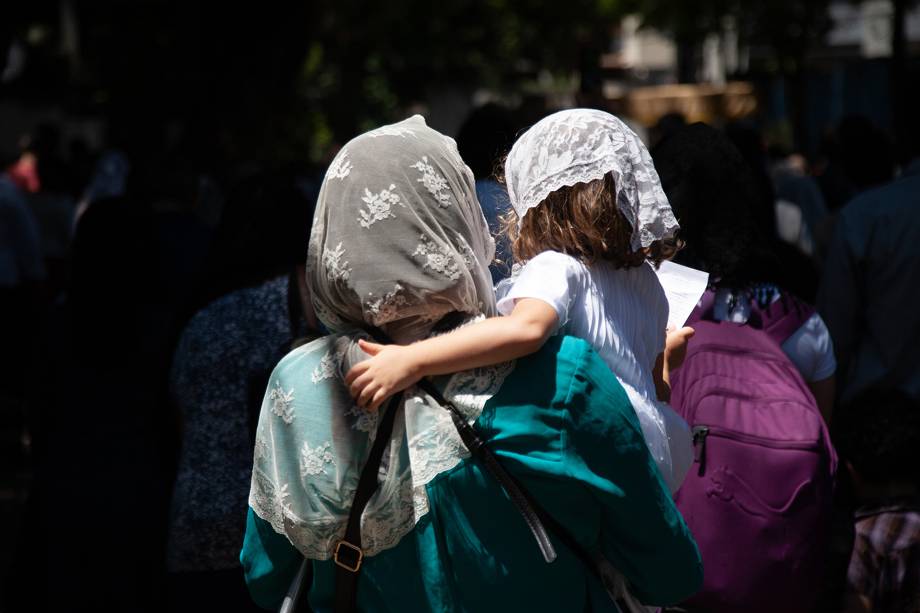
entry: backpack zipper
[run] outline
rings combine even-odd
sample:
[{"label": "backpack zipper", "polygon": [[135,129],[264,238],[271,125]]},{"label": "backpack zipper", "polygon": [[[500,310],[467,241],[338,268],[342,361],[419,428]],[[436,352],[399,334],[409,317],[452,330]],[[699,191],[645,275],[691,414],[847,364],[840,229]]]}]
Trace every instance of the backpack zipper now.
[{"label": "backpack zipper", "polygon": [[820,448],[820,443],[813,441],[781,441],[722,428],[702,425],[694,425],[691,430],[694,449],[694,462],[699,464],[698,475],[702,476],[705,471],[705,464],[706,460],[705,453],[706,440],[710,435],[723,437],[751,444],[780,449],[787,449],[816,450]]},{"label": "backpack zipper", "polygon": [[709,427],[700,425],[692,427],[692,437],[694,449],[694,462],[699,464],[698,475],[703,476],[705,469],[705,447],[706,439],[710,431]]}]

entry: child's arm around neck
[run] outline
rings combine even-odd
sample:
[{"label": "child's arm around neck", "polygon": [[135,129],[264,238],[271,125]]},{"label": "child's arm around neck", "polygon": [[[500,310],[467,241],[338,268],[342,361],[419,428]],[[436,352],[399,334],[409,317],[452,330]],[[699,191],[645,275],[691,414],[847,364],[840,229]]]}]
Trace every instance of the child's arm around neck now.
[{"label": "child's arm around neck", "polygon": [[375,410],[389,397],[425,377],[452,373],[499,363],[531,354],[539,350],[558,325],[558,315],[553,307],[540,299],[525,298],[517,300],[510,316],[491,318],[453,331],[447,334],[406,345],[381,345],[360,340],[361,348],[372,357],[354,366],[346,375],[346,383],[360,406]]}]

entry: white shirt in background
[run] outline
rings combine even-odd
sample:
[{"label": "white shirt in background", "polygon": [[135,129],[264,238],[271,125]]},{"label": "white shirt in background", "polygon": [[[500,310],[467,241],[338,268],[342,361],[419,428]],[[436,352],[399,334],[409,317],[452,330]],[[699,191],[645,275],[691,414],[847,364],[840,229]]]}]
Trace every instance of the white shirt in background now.
[{"label": "white shirt in background", "polygon": [[[804,324],[782,343],[781,348],[797,368],[805,381],[810,383],[823,380],[835,374],[837,366],[832,339],[827,327],[819,314],[815,312]],[[732,300],[732,291],[724,288],[717,290],[713,307],[713,317],[718,321],[731,321],[737,323],[746,323],[750,316],[750,303],[745,300]],[[773,293],[769,301],[774,302],[780,299],[781,293],[778,288],[770,286],[769,291]]]}]

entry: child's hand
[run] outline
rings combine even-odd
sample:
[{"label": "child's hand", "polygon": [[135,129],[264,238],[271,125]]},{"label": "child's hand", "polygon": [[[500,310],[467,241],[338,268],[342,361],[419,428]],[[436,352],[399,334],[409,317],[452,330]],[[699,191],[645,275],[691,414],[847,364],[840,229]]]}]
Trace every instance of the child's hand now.
[{"label": "child's hand", "polygon": [[686,356],[689,339],[695,334],[695,330],[691,327],[684,327],[678,330],[668,329],[666,339],[666,343],[664,355],[666,364],[669,372],[675,370],[681,366]]},{"label": "child's hand", "polygon": [[366,409],[376,411],[387,398],[405,389],[421,379],[420,369],[415,363],[412,357],[413,352],[403,345],[385,345],[359,340],[359,347],[371,357],[367,360],[360,362],[350,369],[345,378],[345,382],[358,405]]}]

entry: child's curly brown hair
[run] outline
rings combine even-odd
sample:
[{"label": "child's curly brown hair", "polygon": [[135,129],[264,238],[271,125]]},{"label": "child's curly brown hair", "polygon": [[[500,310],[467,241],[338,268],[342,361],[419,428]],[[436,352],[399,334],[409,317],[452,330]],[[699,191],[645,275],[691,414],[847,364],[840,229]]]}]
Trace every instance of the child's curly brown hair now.
[{"label": "child's curly brown hair", "polygon": [[615,184],[609,173],[604,178],[559,189],[551,193],[538,205],[527,212],[519,226],[516,214],[512,212],[503,219],[504,232],[508,235],[515,260],[521,262],[532,258],[544,251],[552,250],[567,254],[589,265],[603,259],[619,269],[639,267],[646,259],[657,267],[664,260],[671,258],[683,245],[677,238],[654,241],[649,247],[635,251],[631,245],[632,227],[620,211],[615,201]]}]

